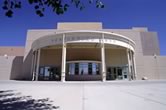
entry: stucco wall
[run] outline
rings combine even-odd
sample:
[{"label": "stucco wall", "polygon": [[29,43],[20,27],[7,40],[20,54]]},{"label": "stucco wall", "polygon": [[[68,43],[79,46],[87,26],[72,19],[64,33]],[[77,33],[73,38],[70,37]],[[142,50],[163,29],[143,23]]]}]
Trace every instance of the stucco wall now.
[{"label": "stucco wall", "polygon": [[157,68],[157,72],[159,73],[158,77],[161,79],[166,79],[166,56],[157,56],[155,60],[156,64],[157,62],[158,67]]},{"label": "stucco wall", "polygon": [[126,66],[127,64],[127,54],[125,49],[121,50],[123,49],[116,49],[118,50],[114,49],[106,49],[105,52],[106,66]]},{"label": "stucco wall", "polygon": [[[85,60],[90,60],[97,61],[101,61],[101,49],[99,48],[67,48],[67,52],[66,50],[67,56],[66,61]],[[105,49],[106,65],[109,66],[123,66],[127,65],[127,56],[126,49]],[[62,50],[60,49],[43,49],[41,50],[40,65],[42,66],[46,65],[57,66],[61,66],[61,60]]]},{"label": "stucco wall", "polygon": [[140,33],[141,37],[142,47],[143,51],[143,55],[149,55],[153,56],[154,54],[159,55],[160,55],[160,51],[159,44],[157,36],[157,33],[155,32],[142,32]]},{"label": "stucco wall", "polygon": [[127,29],[129,30],[125,29],[103,29],[103,31],[111,32],[123,35],[131,39],[135,42],[135,54],[141,55],[140,54],[142,55],[143,53],[142,49],[141,36],[139,31],[135,31],[130,29],[131,30]]},{"label": "stucco wall", "polygon": [[61,66],[62,56],[62,49],[41,49],[40,64],[40,66],[55,66],[60,67]]},{"label": "stucco wall", "polygon": [[23,56],[24,54],[24,49],[26,49],[22,46],[0,46],[0,56],[8,55],[9,56]]},{"label": "stucco wall", "polygon": [[46,35],[55,34],[56,30],[54,29],[48,29],[50,30],[42,29],[44,30],[40,29],[42,30],[38,29],[40,30],[28,30],[26,40],[25,48],[24,57],[24,61],[31,50],[31,46],[33,42],[37,39]]},{"label": "stucco wall", "polygon": [[[149,79],[166,79],[166,57],[162,56],[155,56],[157,57],[153,56],[143,56],[141,60],[143,62],[143,66],[142,71],[137,71],[138,80],[139,79],[141,79],[143,77],[147,77]],[[141,72],[143,73],[140,73]]]},{"label": "stucco wall", "polygon": [[21,79],[22,77],[22,70],[23,60],[23,56],[7,56],[9,57],[0,56],[0,80],[11,80],[9,79],[13,80],[16,79]]},{"label": "stucco wall", "polygon": [[68,48],[67,51],[67,61],[78,60],[88,60],[101,61],[101,55],[100,48]]},{"label": "stucco wall", "polygon": [[102,29],[102,23],[96,22],[88,22],[84,23],[86,22],[83,23],[79,22],[81,23],[76,22],[78,23],[72,22],[67,22],[69,23],[66,22],[64,23],[58,23],[57,28],[57,29],[62,30],[95,30]]}]

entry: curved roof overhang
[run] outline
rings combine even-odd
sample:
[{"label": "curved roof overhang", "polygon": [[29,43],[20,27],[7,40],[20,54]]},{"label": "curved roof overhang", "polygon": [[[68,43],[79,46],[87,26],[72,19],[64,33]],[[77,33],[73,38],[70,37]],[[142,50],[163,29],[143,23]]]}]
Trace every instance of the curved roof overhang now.
[{"label": "curved roof overhang", "polygon": [[[61,45],[64,43],[68,44],[73,43],[99,43],[104,42],[102,43],[107,44],[119,46],[127,48],[133,51],[135,51],[135,42],[127,37],[123,35],[118,34],[110,32],[100,31],[81,30],[80,30],[76,30],[78,31],[65,31],[56,33],[51,35],[47,35],[42,37],[38,39],[33,42],[31,47],[33,51],[37,50],[38,49],[50,46]],[[104,35],[104,39],[102,42],[103,37]]]}]

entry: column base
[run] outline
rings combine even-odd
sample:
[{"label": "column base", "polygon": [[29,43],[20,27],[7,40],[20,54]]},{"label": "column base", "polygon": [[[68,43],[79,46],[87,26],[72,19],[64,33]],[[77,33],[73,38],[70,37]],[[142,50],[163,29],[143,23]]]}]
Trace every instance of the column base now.
[{"label": "column base", "polygon": [[106,72],[103,72],[102,75],[102,82],[105,82],[106,80]]},{"label": "column base", "polygon": [[35,81],[35,72],[33,72],[32,75],[32,81]]},{"label": "column base", "polygon": [[134,80],[132,78],[131,72],[129,75],[129,81],[130,81]]},{"label": "column base", "polygon": [[62,71],[61,82],[65,82],[65,73],[63,72]]},{"label": "column base", "polygon": [[35,76],[35,81],[38,81],[38,74],[36,72],[35,74],[34,78]]}]

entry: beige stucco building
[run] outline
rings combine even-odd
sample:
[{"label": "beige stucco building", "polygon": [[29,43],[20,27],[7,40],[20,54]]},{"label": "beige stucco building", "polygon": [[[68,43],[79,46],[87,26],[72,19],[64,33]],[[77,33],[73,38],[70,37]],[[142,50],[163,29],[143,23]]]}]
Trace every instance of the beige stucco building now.
[{"label": "beige stucco building", "polygon": [[166,79],[166,56],[160,56],[160,51],[158,37],[156,32],[149,32],[147,28],[118,29],[103,29],[102,23],[94,22],[92,23],[57,23],[57,29],[40,29],[28,30],[27,35],[26,43],[25,47],[0,47],[0,79],[3,80],[39,80],[41,81],[46,80],[57,81],[80,80],[99,80],[103,81],[112,80],[138,80],[146,77],[149,79]]}]

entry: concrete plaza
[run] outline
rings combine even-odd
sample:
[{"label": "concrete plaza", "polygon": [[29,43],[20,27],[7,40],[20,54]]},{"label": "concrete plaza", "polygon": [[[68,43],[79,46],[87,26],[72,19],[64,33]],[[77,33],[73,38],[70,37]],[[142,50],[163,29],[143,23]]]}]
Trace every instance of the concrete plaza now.
[{"label": "concrete plaza", "polygon": [[[61,82],[51,82],[29,81],[0,81],[0,110],[13,110],[11,109],[17,110],[17,108],[29,110],[40,110],[44,109],[53,110],[55,109],[60,110],[166,110],[166,80],[161,81],[150,81],[122,81],[100,82],[86,81],[82,82],[67,82],[63,83]],[[36,105],[39,108],[35,108]]]}]

